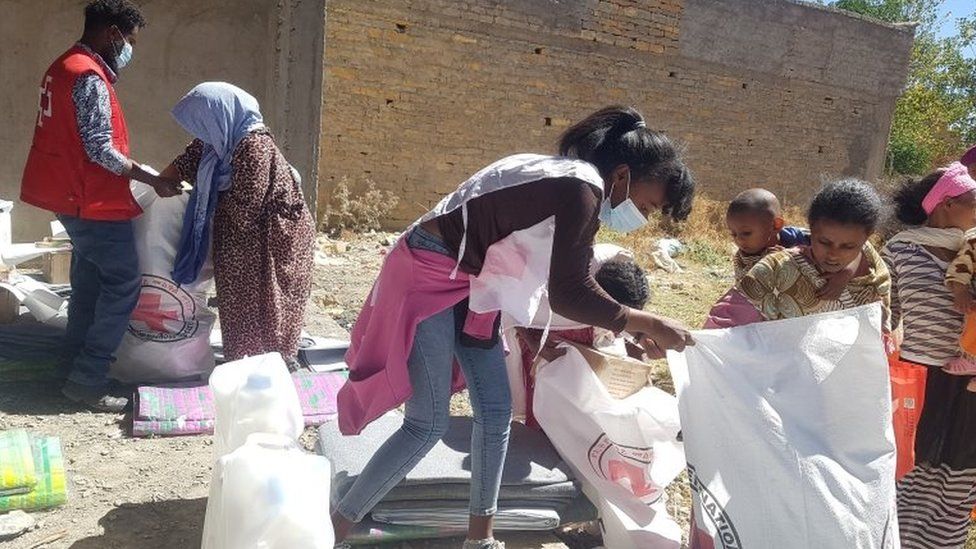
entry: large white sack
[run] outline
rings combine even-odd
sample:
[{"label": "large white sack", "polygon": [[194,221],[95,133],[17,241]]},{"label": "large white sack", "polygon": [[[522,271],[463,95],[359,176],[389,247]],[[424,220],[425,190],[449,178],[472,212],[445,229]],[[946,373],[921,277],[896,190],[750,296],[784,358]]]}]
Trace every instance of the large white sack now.
[{"label": "large white sack", "polygon": [[676,398],[650,386],[625,399],[619,400],[612,397],[577,349],[564,345],[565,355],[540,367],[537,373],[533,405],[533,413],[562,458],[569,464],[583,484],[587,495],[605,510],[611,505],[629,520],[613,520],[617,539],[629,539],[628,529],[645,540],[655,539],[656,543],[642,546],[650,548],[677,548],[680,542],[680,531],[658,502],[663,502],[664,490],[684,468],[685,460],[677,435],[680,430]]},{"label": "large white sack", "polygon": [[213,393],[215,408],[214,441],[215,460],[230,453],[245,443],[252,433],[268,433],[284,436],[296,442],[304,429],[304,420],[298,395],[293,380],[281,355],[275,352],[226,363],[216,367],[209,379],[209,385]]},{"label": "large white sack", "polygon": [[610,549],[679,549],[682,531],[666,510],[667,499],[663,497],[650,506],[654,513],[653,519],[645,525],[638,524],[613,503],[590,494],[588,489],[583,489],[599,509],[603,543],[603,547]]},{"label": "large white sack", "polygon": [[178,248],[188,194],[170,198],[157,198],[149,186],[133,183],[133,194],[145,212],[133,221],[138,255],[143,281],[139,302],[130,320],[129,328],[116,354],[117,358],[110,371],[112,377],[128,383],[146,383],[205,378],[216,365],[208,339],[216,318],[207,306],[207,294],[212,285],[212,268],[209,259],[196,283],[180,286],[170,278]]},{"label": "large white sack", "polygon": [[895,453],[888,368],[881,337],[881,310],[876,304],[849,310],[694,334],[696,344],[681,353],[669,353],[668,359],[679,397],[683,435],[693,495],[692,547],[771,549],[800,548],[888,549],[900,547],[895,506]]},{"label": "large white sack", "polygon": [[244,445],[215,462],[207,506],[202,545],[202,549],[333,549],[334,538],[329,509],[330,499],[331,465],[325,457],[302,452],[294,440],[278,435],[259,433],[250,436]]}]

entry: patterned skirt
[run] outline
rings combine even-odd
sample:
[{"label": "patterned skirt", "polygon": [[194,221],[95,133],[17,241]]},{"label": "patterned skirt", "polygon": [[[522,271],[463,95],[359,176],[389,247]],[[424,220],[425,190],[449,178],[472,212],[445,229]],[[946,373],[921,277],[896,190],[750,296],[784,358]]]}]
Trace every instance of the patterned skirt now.
[{"label": "patterned skirt", "polygon": [[898,512],[902,546],[906,549],[950,549],[965,547],[973,509],[976,504],[976,394],[965,389],[970,378],[945,373],[942,368],[929,368],[924,408],[920,419],[916,441],[916,467],[904,477],[898,486]]}]

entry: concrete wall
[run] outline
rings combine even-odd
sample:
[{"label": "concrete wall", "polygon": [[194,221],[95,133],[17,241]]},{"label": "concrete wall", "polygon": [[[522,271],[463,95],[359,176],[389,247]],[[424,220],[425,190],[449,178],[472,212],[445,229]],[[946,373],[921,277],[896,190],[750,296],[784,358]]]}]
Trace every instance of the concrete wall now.
[{"label": "concrete wall", "polygon": [[[306,195],[314,199],[321,88],[322,38],[325,0],[139,0],[149,25],[141,31],[131,65],[122,72],[117,88],[130,128],[133,158],[161,169],[187,144],[189,137],[173,120],[168,111],[194,84],[210,80],[231,81],[255,95],[261,101],[263,114],[290,161],[298,167],[306,181]],[[84,0],[0,0],[0,34],[5,40],[0,52],[0,177],[0,199],[18,197],[20,178],[29,147],[36,115],[38,83],[49,64],[82,35]],[[19,203],[14,209],[14,240],[34,239],[47,233],[48,214]]]},{"label": "concrete wall", "polygon": [[617,102],[639,107],[653,126],[686,143],[687,157],[707,195],[725,199],[742,188],[763,185],[780,194],[787,203],[805,202],[823,174],[875,177],[880,174],[894,102],[904,81],[913,37],[911,29],[884,26],[821,8],[780,0],[415,0],[329,0],[326,30],[325,86],[320,161],[320,210],[337,182],[345,177],[355,189],[368,179],[402,199],[389,225],[403,226],[474,171],[502,155],[519,151],[551,152],[560,133],[574,121],[601,106]]}]

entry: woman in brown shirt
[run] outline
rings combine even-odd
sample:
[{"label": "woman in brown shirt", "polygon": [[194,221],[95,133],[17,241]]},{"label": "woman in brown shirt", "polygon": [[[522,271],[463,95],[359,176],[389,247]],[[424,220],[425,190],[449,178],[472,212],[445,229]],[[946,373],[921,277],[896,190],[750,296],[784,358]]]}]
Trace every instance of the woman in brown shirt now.
[{"label": "woman in brown shirt", "polygon": [[[516,232],[554,221],[547,295],[553,312],[573,321],[638,335],[650,356],[659,358],[667,349],[681,350],[692,342],[689,332],[676,321],[618,304],[600,288],[589,271],[593,242],[601,222],[623,233],[641,227],[655,210],[680,221],[689,215],[695,184],[673,143],[662,133],[647,129],[640,113],[629,107],[607,107],[571,127],[560,140],[560,156],[518,155],[500,160],[474,176],[411,229],[388,257],[356,324],[349,354],[350,378],[339,396],[339,423],[354,432],[386,410],[405,402],[404,425],[385,441],[346,492],[340,495],[333,516],[337,542],[345,539],[351,530],[420,460],[446,432],[454,361],[459,363],[467,383],[474,414],[471,454],[471,497],[467,549],[497,549],[504,545],[494,540],[492,531],[511,418],[511,402],[503,354],[495,329],[487,339],[467,336],[469,281],[481,274],[490,248]],[[550,252],[533,248],[524,259],[536,261],[534,254]],[[523,278],[512,283],[528,287],[536,281]],[[394,346],[390,341],[412,343],[411,349]],[[409,375],[410,387],[393,386]]]}]

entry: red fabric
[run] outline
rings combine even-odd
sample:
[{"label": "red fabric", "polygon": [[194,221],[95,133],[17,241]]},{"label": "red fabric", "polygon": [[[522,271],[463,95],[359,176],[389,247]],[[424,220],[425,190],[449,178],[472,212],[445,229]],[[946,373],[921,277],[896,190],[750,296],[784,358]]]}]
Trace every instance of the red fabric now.
[{"label": "red fabric", "polygon": [[[526,390],[526,401],[525,424],[533,429],[542,430],[534,416],[533,409],[533,397],[535,380],[532,371],[535,355],[526,345],[521,345],[522,375]],[[592,327],[578,329],[556,330],[550,332],[549,340],[564,340],[588,346],[592,346],[594,342],[594,331]]]},{"label": "red fabric", "polygon": [[889,355],[889,364],[892,392],[893,416],[897,457],[896,480],[899,480],[915,466],[915,441],[919,419],[924,405],[926,381],[928,372],[927,367],[901,360],[898,353]]},{"label": "red fabric", "polygon": [[735,327],[761,322],[763,318],[758,309],[736,289],[732,288],[718,300],[709,312],[704,325],[704,329],[715,329]]},{"label": "red fabric", "polygon": [[72,90],[78,78],[86,73],[95,73],[105,82],[109,92],[112,115],[113,144],[122,154],[129,155],[129,141],[126,123],[113,86],[98,60],[83,48],[76,45],[56,60],[47,71],[41,83],[38,115],[32,144],[22,179],[21,200],[27,203],[55,213],[95,220],[118,221],[132,219],[142,212],[131,194],[128,179],[110,172],[89,159],[84,149],[78,127]]}]

